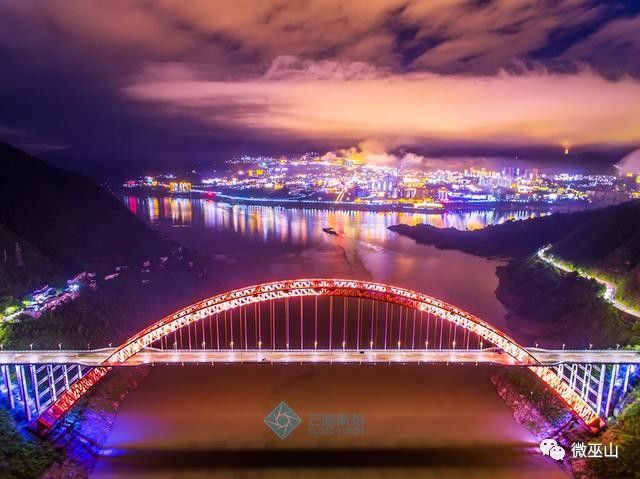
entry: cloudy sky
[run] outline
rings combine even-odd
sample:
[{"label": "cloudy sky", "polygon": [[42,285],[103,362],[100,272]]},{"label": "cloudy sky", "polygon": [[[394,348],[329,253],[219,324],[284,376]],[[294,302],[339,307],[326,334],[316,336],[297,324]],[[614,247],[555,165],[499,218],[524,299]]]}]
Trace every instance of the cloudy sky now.
[{"label": "cloudy sky", "polygon": [[412,151],[432,157],[498,156],[563,160],[563,148],[570,147],[569,161],[613,161],[640,146],[640,1],[535,0],[287,0],[110,0],[106,3],[86,0],[2,0],[0,12],[0,138],[47,156],[87,165],[116,166],[219,160],[234,154],[296,152],[311,148],[323,151],[362,144],[388,150]]}]

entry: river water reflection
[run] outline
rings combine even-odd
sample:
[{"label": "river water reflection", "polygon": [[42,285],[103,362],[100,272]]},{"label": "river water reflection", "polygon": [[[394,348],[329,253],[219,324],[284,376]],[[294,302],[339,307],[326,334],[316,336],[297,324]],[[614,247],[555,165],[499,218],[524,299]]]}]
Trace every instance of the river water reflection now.
[{"label": "river water reflection", "polygon": [[[534,438],[513,420],[512,413],[499,398],[489,380],[491,367],[431,366],[242,366],[155,367],[141,386],[124,401],[106,448],[113,450],[97,462],[93,477],[384,477],[566,477],[558,467],[536,453]],[[506,331],[505,309],[493,294],[497,285],[495,269],[500,263],[455,251],[444,251],[417,243],[385,229],[391,224],[427,222],[439,227],[473,228],[530,216],[530,212],[505,213],[477,212],[437,215],[307,210],[221,204],[202,199],[124,197],[124,202],[133,212],[176,241],[220,260],[220,269],[209,274],[224,275],[224,284],[231,288],[276,279],[329,276],[373,280],[415,289],[458,305]],[[353,413],[363,415],[366,429],[363,435],[318,437],[308,433],[305,421],[287,440],[280,441],[262,423],[264,416],[283,399],[303,418],[315,413]],[[332,226],[340,236],[327,235],[321,228]]]}]

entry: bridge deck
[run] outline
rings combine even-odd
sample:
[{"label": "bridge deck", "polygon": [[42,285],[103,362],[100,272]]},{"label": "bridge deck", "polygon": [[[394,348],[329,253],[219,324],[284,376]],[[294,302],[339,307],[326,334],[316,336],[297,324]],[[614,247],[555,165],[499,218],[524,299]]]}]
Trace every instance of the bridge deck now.
[{"label": "bridge deck", "polygon": [[[360,363],[476,363],[495,364],[517,366],[516,362],[508,355],[493,348],[478,350],[383,350],[376,349],[346,350],[201,350],[164,350],[148,348],[130,358],[127,362],[115,366],[135,366],[147,364],[230,363]],[[549,350],[533,348],[527,350],[544,366],[552,366],[560,364],[640,364],[640,352],[623,350]],[[96,350],[54,351],[0,351],[0,364],[78,364],[88,366],[98,366],[110,356],[115,348],[106,348]]]}]

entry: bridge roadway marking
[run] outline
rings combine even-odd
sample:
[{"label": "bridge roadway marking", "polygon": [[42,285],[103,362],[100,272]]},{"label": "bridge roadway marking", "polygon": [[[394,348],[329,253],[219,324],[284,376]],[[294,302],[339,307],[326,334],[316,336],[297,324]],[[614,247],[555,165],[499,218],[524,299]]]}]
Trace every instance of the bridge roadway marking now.
[{"label": "bridge roadway marking", "polygon": [[[408,350],[404,349],[392,350],[367,349],[325,350],[185,350],[164,350],[148,348],[135,355],[125,363],[114,364],[114,366],[135,366],[147,364],[228,363],[431,363],[448,363],[473,364],[477,363],[521,366],[510,356],[493,348],[478,350]],[[101,365],[113,353],[114,347],[95,350],[11,351],[0,351],[0,365],[7,364],[77,364],[93,367]],[[640,364],[640,352],[625,350],[548,350],[536,348],[527,349],[543,366],[552,366],[564,363],[573,364]]]}]

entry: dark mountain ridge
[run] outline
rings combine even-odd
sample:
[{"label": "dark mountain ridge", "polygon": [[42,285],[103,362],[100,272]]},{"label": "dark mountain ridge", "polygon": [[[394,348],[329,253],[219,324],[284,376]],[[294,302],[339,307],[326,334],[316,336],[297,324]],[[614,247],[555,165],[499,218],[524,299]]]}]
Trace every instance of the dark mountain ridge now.
[{"label": "dark mountain ridge", "polygon": [[[631,241],[640,234],[640,201],[636,200],[604,208],[572,213],[556,213],[546,216],[527,220],[511,221],[477,230],[465,231],[450,228],[442,229],[424,224],[412,226],[403,224],[390,226],[390,230],[410,237],[421,243],[430,244],[442,249],[457,249],[473,254],[484,256],[506,256],[519,257],[528,255],[548,244],[554,244],[554,252],[567,260],[588,261],[599,261],[619,247]],[[636,257],[640,260],[640,252]]]},{"label": "dark mountain ridge", "polygon": [[[40,160],[5,143],[0,143],[0,272],[0,276],[18,279],[22,276],[36,277],[49,275],[53,272],[68,274],[78,270],[107,268],[117,264],[128,264],[165,253],[168,247],[160,236],[137,218],[111,194],[81,175],[52,167]],[[30,275],[20,274],[20,265],[16,264],[15,242],[20,244],[25,269],[30,271]],[[15,281],[6,281],[4,285],[11,284],[15,288]],[[8,257],[6,262],[4,256],[5,249]],[[2,281],[0,281],[0,295],[2,292]]]}]

